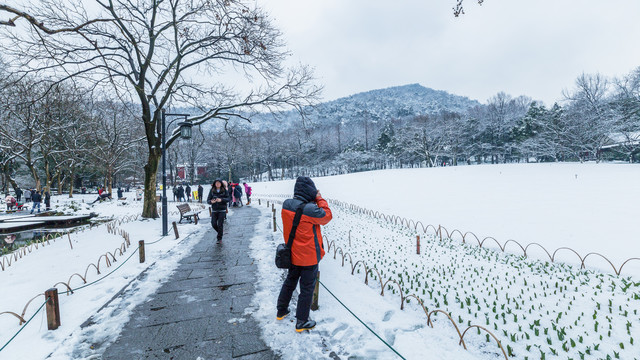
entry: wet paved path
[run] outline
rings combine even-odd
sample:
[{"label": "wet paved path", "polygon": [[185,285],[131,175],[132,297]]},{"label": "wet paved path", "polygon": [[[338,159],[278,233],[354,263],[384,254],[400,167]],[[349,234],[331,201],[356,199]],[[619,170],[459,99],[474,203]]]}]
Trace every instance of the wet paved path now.
[{"label": "wet paved path", "polygon": [[218,359],[277,359],[260,337],[260,327],[251,315],[244,315],[245,308],[249,307],[254,294],[257,268],[250,256],[249,245],[260,214],[258,210],[246,206],[236,210],[228,219],[222,244],[215,244],[215,232],[210,226],[209,218],[202,219],[206,226],[207,232],[202,241],[195,245],[192,253],[184,258],[177,270],[167,282],[162,285],[149,301],[136,307],[129,322],[125,326],[116,342],[107,348],[102,358],[118,360],[151,359],[199,359],[203,360]]}]

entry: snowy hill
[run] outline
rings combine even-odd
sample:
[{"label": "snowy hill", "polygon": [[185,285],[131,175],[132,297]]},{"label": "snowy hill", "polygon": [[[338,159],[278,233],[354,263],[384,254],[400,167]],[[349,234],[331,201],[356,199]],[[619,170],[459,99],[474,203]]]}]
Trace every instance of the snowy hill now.
[{"label": "snowy hill", "polygon": [[[442,90],[436,90],[417,84],[407,85],[367,91],[331,101],[321,103],[312,109],[308,109],[307,119],[311,123],[319,125],[332,125],[341,122],[345,124],[365,117],[372,122],[388,119],[396,119],[412,117],[417,115],[434,114],[444,111],[455,112],[463,112],[472,107],[479,105],[481,103],[463,96],[454,95]],[[298,112],[291,110],[281,114],[276,118],[272,114],[262,113],[250,116],[253,123],[249,126],[255,130],[280,129],[295,126],[302,120]],[[214,129],[224,125],[219,122],[212,122],[207,125]]]}]

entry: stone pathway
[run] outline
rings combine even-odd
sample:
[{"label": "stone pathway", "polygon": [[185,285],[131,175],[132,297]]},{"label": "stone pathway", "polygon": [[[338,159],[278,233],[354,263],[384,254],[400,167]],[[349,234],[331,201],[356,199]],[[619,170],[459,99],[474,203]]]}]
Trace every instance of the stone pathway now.
[{"label": "stone pathway", "polygon": [[193,252],[182,260],[180,266],[171,278],[161,286],[151,300],[140,305],[134,310],[131,319],[125,326],[116,342],[107,348],[102,358],[118,360],[151,359],[240,359],[245,360],[277,358],[260,337],[260,327],[252,317],[243,313],[250,304],[255,291],[257,267],[250,256],[249,246],[260,211],[246,206],[235,210],[233,215],[228,218],[222,243],[216,245],[215,234],[207,218],[203,218],[203,227],[207,232],[202,241],[194,246]]}]

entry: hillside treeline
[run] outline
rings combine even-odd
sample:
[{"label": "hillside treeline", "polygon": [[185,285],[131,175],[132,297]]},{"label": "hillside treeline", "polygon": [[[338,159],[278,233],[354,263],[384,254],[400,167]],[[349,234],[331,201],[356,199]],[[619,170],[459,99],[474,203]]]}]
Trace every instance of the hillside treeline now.
[{"label": "hillside treeline", "polygon": [[[318,176],[388,168],[448,166],[467,164],[526,162],[591,161],[616,160],[630,162],[640,162],[640,68],[621,78],[610,79],[598,74],[584,74],[578,77],[570,90],[564,91],[563,100],[549,106],[525,96],[514,97],[501,92],[489,99],[487,103],[470,108],[464,112],[441,111],[437,113],[384,119],[374,118],[364,108],[350,118],[313,120],[302,122],[300,126],[278,129],[258,130],[239,123],[228,125],[225,131],[213,132],[210,137],[218,139],[210,150],[209,162],[216,164],[219,174],[230,168],[239,175],[264,180],[296,176],[302,174]],[[228,137],[221,137],[221,133],[229,133]]]}]

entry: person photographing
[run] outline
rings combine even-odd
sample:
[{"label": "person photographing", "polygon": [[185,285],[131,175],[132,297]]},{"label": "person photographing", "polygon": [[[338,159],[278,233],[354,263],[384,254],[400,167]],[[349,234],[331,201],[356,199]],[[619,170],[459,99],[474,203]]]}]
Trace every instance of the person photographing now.
[{"label": "person photographing", "polygon": [[[287,276],[281,288],[277,303],[277,320],[282,320],[290,313],[289,304],[298,282],[301,286],[296,309],[296,332],[314,329],[316,322],[310,319],[309,315],[318,269],[318,264],[325,254],[320,226],[328,224],[332,219],[332,214],[327,202],[322,197],[311,178],[307,177],[298,177],[294,187],[294,198],[285,200],[282,210],[283,232],[285,244],[289,239],[290,234],[295,226],[295,231],[291,247],[291,266],[288,270]],[[300,213],[297,217],[296,212]]]},{"label": "person photographing", "polygon": [[217,233],[217,241],[221,243],[223,235],[223,227],[229,195],[222,181],[217,178],[212,185],[212,187],[208,195],[207,202],[211,207],[211,220],[212,226]]}]

